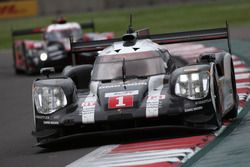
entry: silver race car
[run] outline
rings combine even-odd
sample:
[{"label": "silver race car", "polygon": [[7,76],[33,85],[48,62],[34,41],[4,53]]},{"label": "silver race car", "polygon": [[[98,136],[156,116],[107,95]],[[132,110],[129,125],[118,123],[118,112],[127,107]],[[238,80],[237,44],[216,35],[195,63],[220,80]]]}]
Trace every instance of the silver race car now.
[{"label": "silver race car", "polygon": [[230,53],[223,51],[201,54],[196,64],[188,64],[184,61],[171,56],[167,49],[161,45],[182,42],[190,42],[206,40],[228,39],[228,28],[221,28],[165,34],[149,35],[145,30],[134,32],[130,26],[128,32],[122,38],[89,42],[75,42],[71,43],[72,53],[77,53],[98,51],[98,55],[93,66],[91,65],[82,65],[67,67],[63,72],[63,77],[49,77],[51,70],[49,69],[43,69],[43,73],[49,76],[43,79],[37,79],[33,84],[33,99],[35,127],[33,134],[38,141],[38,145],[43,146],[48,143],[67,138],[76,135],[87,135],[97,133],[106,133],[119,131],[136,130],[151,128],[174,126],[179,127],[185,127],[198,129],[215,130],[221,128],[223,116],[231,119],[237,117],[238,97],[236,91],[234,69]]}]

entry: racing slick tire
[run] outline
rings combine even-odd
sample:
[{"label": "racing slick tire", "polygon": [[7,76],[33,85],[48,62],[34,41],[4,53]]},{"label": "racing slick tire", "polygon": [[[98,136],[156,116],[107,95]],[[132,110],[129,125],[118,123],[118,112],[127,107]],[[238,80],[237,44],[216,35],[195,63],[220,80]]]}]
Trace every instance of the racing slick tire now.
[{"label": "racing slick tire", "polygon": [[14,61],[13,65],[15,74],[18,74],[16,75],[21,74],[23,73],[23,71],[17,68],[15,55],[13,55],[13,61]]},{"label": "racing slick tire", "polygon": [[21,70],[17,69],[16,65],[14,65],[14,68],[15,74],[19,75],[17,74],[22,74],[24,72]]},{"label": "racing slick tire", "polygon": [[29,65],[28,61],[29,61],[27,57],[27,50],[24,44],[23,45],[23,54],[25,58],[24,62],[25,64],[25,70],[24,70],[27,75],[32,75],[36,73]]},{"label": "racing slick tire", "polygon": [[[18,69],[16,62],[16,55],[15,46],[13,46],[13,63],[14,61],[13,65],[15,74],[17,74],[17,75],[25,73],[25,71],[20,69]],[[23,42],[21,46],[22,47],[22,51],[23,53],[22,54],[26,53],[25,52],[25,46]]]},{"label": "racing slick tire", "polygon": [[229,111],[225,117],[226,118],[233,119],[237,117],[238,113],[238,98],[236,86],[235,75],[233,63],[232,58],[231,60],[231,77],[233,92],[234,104],[233,108]]}]

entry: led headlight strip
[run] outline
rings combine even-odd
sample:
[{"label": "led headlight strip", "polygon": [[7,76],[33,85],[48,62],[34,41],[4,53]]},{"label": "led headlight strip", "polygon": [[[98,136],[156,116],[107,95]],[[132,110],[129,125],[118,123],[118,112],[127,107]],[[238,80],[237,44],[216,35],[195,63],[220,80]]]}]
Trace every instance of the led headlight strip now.
[{"label": "led headlight strip", "polygon": [[40,54],[40,60],[42,61],[46,61],[48,58],[48,54],[44,52]]},{"label": "led headlight strip", "polygon": [[33,94],[35,106],[38,112],[38,113],[45,114],[49,114],[53,113],[59,109],[67,105],[67,99],[63,90],[61,87],[53,87],[39,86],[35,86],[33,90]]},{"label": "led headlight strip", "polygon": [[179,96],[187,98],[193,100],[200,99],[206,97],[208,93],[209,89],[209,75],[207,71],[200,71],[202,72],[198,72],[192,73],[182,74],[177,78],[175,86],[175,94]]}]

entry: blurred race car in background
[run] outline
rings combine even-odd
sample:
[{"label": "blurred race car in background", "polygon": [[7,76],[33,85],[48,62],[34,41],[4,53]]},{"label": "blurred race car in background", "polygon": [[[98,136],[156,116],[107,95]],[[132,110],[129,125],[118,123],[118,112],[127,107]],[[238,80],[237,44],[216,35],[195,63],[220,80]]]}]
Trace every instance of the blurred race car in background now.
[{"label": "blurred race car in background", "polygon": [[[182,42],[190,42],[208,40],[224,39],[228,38],[228,28],[221,28],[165,34],[149,35],[140,31],[135,33],[130,26],[128,33],[121,38],[117,39],[87,42],[72,42],[71,47],[73,53],[99,51],[96,59],[94,65],[83,65],[73,66],[65,69],[61,78],[56,78],[50,77],[34,81],[32,90],[33,94],[33,108],[35,129],[32,134],[36,137],[39,146],[46,146],[46,144],[62,139],[76,135],[86,135],[100,133],[120,132],[134,130],[144,130],[148,128],[185,127],[198,129],[215,130],[221,127],[223,117],[233,118],[237,117],[238,97],[236,91],[235,77],[231,54],[225,51],[221,51],[209,53],[202,53],[195,64],[186,64],[184,60],[180,60],[171,55],[162,44],[168,44]],[[48,76],[51,70],[45,69],[42,71]]]},{"label": "blurred race car in background", "polygon": [[[46,67],[55,67],[56,70],[62,70],[64,67],[73,63],[75,64],[93,63],[96,55],[96,53],[89,53],[78,55],[76,60],[72,63],[72,58],[70,55],[70,37],[72,41],[89,41],[96,40],[111,39],[114,37],[114,33],[110,32],[102,33],[96,33],[94,24],[95,23],[91,22],[80,24],[76,22],[67,22],[62,18],[60,17],[51,24],[46,27],[29,29],[17,30],[12,31],[13,43],[13,52],[14,68],[16,73],[25,72],[29,74],[39,73],[41,68]],[[15,36],[37,34],[42,33],[43,40],[32,40],[16,39]],[[93,32],[85,32],[81,29],[86,29],[91,28]]]}]

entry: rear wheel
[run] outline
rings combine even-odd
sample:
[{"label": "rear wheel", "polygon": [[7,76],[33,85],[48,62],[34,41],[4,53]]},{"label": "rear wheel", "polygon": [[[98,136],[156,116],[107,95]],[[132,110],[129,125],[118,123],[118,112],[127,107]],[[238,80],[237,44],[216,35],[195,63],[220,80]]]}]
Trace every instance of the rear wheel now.
[{"label": "rear wheel", "polygon": [[14,65],[15,74],[22,74],[24,72],[21,70],[17,69],[16,65]]},{"label": "rear wheel", "polygon": [[13,46],[13,65],[15,74],[21,74],[25,71],[23,71],[19,69],[18,69],[17,65],[17,61],[16,58],[17,60],[16,55],[17,57],[16,52],[16,46]]}]

